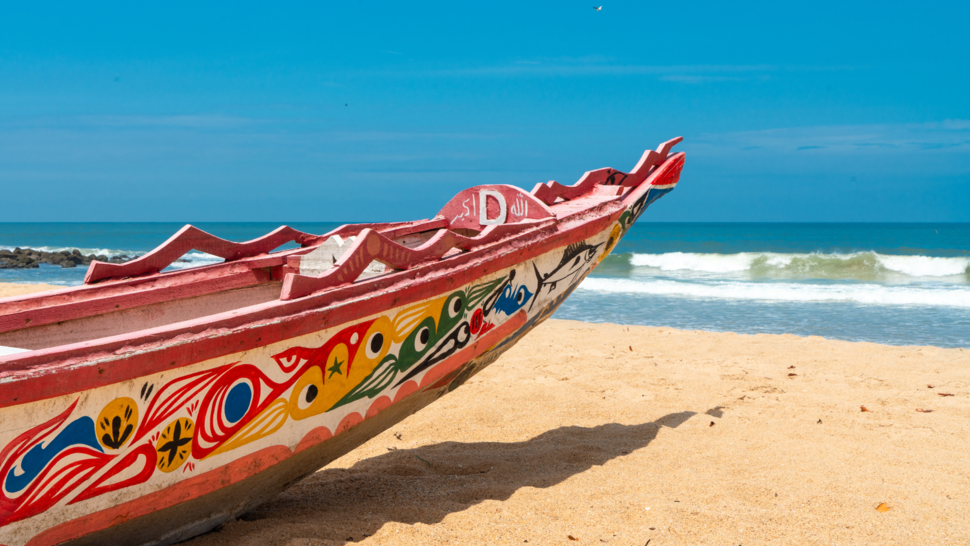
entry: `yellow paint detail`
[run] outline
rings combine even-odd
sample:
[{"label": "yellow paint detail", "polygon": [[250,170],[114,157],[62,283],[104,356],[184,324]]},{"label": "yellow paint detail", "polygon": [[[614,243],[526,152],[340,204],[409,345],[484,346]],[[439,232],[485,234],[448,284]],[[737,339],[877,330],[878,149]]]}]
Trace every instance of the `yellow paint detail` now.
[{"label": "yellow paint detail", "polygon": [[193,442],[194,424],[190,418],[179,418],[172,422],[164,429],[156,443],[157,460],[156,465],[159,470],[167,473],[178,469],[187,459],[191,454]]},{"label": "yellow paint detail", "polygon": [[[363,339],[351,365],[348,379],[354,386],[371,373],[388,353],[393,342],[400,342],[391,322],[386,316],[380,316],[369,328]],[[375,345],[374,339],[376,335],[380,335],[380,346],[377,351],[372,351]]]},{"label": "yellow paint detail", "polygon": [[436,323],[441,315],[443,307],[449,296],[444,296],[424,303],[415,305],[398,313],[393,322],[394,331],[396,336],[394,342],[401,342],[408,336],[415,327],[428,317],[432,317]]},{"label": "yellow paint detail", "polygon": [[322,370],[315,366],[307,370],[296,382],[291,393],[287,409],[294,420],[301,420],[321,413],[331,406],[324,406],[320,395],[324,390],[324,383]]},{"label": "yellow paint detail", "polygon": [[[323,367],[314,366],[307,370],[296,382],[291,393],[288,405],[290,415],[296,420],[301,420],[324,412],[331,407],[351,390],[357,384],[347,375],[350,367],[348,347],[342,343],[336,345],[329,354]],[[362,346],[359,351],[365,351]]]},{"label": "yellow paint detail", "polygon": [[598,266],[611,252],[616,245],[620,238],[621,234],[621,229],[618,223],[613,228],[607,241],[606,246],[602,254],[597,262]]},{"label": "yellow paint detail", "polygon": [[126,397],[120,397],[108,403],[99,414],[97,421],[97,435],[99,443],[105,448],[111,450],[118,450],[131,439],[137,426],[139,414],[137,404],[133,399]]},{"label": "yellow paint detail", "polygon": [[286,421],[289,413],[288,404],[285,399],[280,398],[275,400],[251,421],[245,425],[217,449],[210,453],[206,458],[230,451],[270,435],[280,429]]}]

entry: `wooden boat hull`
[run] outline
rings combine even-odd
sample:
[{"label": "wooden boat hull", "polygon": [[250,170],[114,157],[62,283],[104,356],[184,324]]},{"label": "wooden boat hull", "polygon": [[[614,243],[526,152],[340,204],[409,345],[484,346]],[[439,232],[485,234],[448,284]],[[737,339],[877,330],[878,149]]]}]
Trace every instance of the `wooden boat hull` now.
[{"label": "wooden boat hull", "polygon": [[[682,153],[678,164],[662,163],[653,175],[667,178],[630,189],[622,199],[607,199],[571,224],[511,244],[468,267],[456,260],[455,270],[408,280],[409,291],[379,290],[317,308],[190,337],[180,344],[178,335],[166,338],[161,349],[118,349],[118,356],[98,358],[53,375],[32,367],[20,390],[6,393],[0,419],[0,544],[171,544],[209,530],[253,508],[463,383],[550,315],[611,250],[648,205],[674,187],[683,161]],[[111,377],[101,386],[87,386],[106,371]],[[145,359],[154,366],[152,374],[141,372]],[[296,283],[288,285],[295,294],[304,288]],[[170,354],[184,357],[166,364]],[[198,358],[202,351],[216,356]]]}]

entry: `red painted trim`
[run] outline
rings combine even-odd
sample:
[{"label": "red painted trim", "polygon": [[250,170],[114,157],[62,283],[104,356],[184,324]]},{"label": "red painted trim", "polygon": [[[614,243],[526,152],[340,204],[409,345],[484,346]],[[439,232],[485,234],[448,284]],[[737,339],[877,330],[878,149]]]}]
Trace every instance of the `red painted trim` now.
[{"label": "red painted trim", "polygon": [[317,241],[317,236],[298,231],[286,226],[282,226],[268,234],[253,240],[237,243],[222,239],[190,225],[186,225],[170,238],[157,248],[136,259],[120,264],[93,261],[90,265],[83,282],[89,284],[112,277],[131,277],[159,272],[173,263],[192,249],[224,258],[227,262],[266,253],[286,243],[296,242],[304,247]]},{"label": "red painted trim", "polygon": [[280,299],[289,300],[303,297],[313,293],[355,281],[370,263],[376,260],[398,270],[411,269],[439,261],[447,252],[456,247],[468,250],[489,245],[531,229],[553,226],[552,222],[528,221],[519,223],[489,226],[479,236],[468,238],[448,230],[441,230],[424,244],[412,249],[396,243],[379,233],[368,229],[363,230],[354,243],[331,268],[319,276],[311,276],[289,273],[285,277]]},{"label": "red painted trim", "polygon": [[629,174],[610,168],[596,170],[585,173],[578,182],[571,186],[565,186],[555,181],[551,181],[545,184],[540,183],[536,185],[532,192],[538,199],[547,204],[552,205],[560,198],[567,201],[575,199],[590,192],[597,185],[612,185],[617,184],[629,187],[639,186],[651,172],[652,167],[662,164],[667,158],[672,147],[683,140],[681,136],[660,144],[657,151],[648,150],[643,154],[639,162]]},{"label": "red painted trim", "polygon": [[[298,248],[231,262],[131,279],[101,282],[97,284],[59,290],[40,294],[0,299],[0,332],[18,330],[26,326],[33,327],[179,299],[184,299],[257,284],[282,278],[272,278],[272,272],[259,270],[284,265],[288,257],[309,253],[314,247]],[[442,219],[403,223],[344,225],[323,236],[321,243],[333,235],[352,236],[371,226],[380,229],[382,234],[391,237],[399,237],[414,232],[445,227],[448,223]]]},{"label": "red painted trim", "polygon": [[[0,408],[87,390],[193,364],[219,356],[252,349],[353,321],[368,313],[409,304],[473,281],[490,272],[501,270],[566,245],[583,240],[609,227],[628,206],[649,190],[650,184],[644,184],[621,197],[615,197],[560,219],[551,233],[544,230],[530,231],[501,245],[478,249],[414,269],[377,277],[296,300],[273,302],[158,328],[12,356],[0,368]],[[677,154],[651,173],[649,180],[681,167],[683,154]],[[366,298],[368,311],[362,311],[356,298]]]},{"label": "red painted trim", "polygon": [[[0,370],[0,408],[82,391],[200,362],[217,356],[256,348],[359,319],[364,312],[356,305],[351,305],[353,299],[368,296],[368,309],[386,309],[416,302],[457,286],[472,282],[490,271],[497,271],[565,245],[583,240],[605,228],[619,217],[620,210],[618,206],[612,214],[578,226],[555,237],[537,237],[514,241],[515,246],[483,259],[488,249],[463,254],[436,264],[450,266],[439,275],[427,275],[426,267],[376,278],[312,296],[286,302],[276,301],[248,308],[246,313],[230,312],[122,336],[117,336],[29,353],[8,360]],[[479,261],[474,268],[467,266],[473,260]]]},{"label": "red painted trim", "polygon": [[155,303],[190,298],[233,289],[242,288],[272,281],[272,273],[263,269],[246,269],[242,271],[222,276],[204,278],[190,284],[170,286],[149,287],[140,290],[109,295],[93,300],[70,302],[55,306],[31,309],[0,315],[0,332],[12,331],[27,327],[33,327],[138,307]]}]

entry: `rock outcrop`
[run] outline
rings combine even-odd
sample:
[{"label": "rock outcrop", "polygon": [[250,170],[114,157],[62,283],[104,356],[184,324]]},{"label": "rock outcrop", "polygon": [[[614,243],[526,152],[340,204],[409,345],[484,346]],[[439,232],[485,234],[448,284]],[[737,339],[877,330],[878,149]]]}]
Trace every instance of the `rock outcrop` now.
[{"label": "rock outcrop", "polygon": [[130,257],[126,255],[114,256],[110,258],[104,255],[98,255],[90,254],[86,256],[82,255],[80,251],[76,249],[72,251],[47,252],[28,248],[22,249],[18,247],[12,251],[8,250],[0,250],[0,269],[23,269],[38,268],[40,263],[45,263],[53,265],[58,265],[63,268],[73,268],[79,266],[86,266],[95,260],[112,263],[124,263],[138,256]]}]

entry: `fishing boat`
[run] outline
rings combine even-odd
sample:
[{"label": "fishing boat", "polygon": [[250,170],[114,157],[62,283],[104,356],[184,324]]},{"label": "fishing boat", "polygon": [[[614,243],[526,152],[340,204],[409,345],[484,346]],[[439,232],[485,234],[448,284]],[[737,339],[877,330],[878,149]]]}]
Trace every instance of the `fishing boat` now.
[{"label": "fishing boat", "polygon": [[[414,222],[346,225],[321,236],[282,227],[260,238],[237,244],[187,226],[150,253],[125,263],[91,262],[82,286],[0,300],[0,544],[7,546],[63,544],[171,544],[210,530],[260,504],[458,386],[491,363],[548,316],[610,252],[648,206],[676,186],[686,156],[671,152],[679,137],[645,153],[630,174],[612,169],[591,170],[572,186],[541,182],[530,192],[510,185],[484,185],[460,191],[434,218]],[[224,258],[223,263],[166,272],[166,268],[192,249]]]}]

